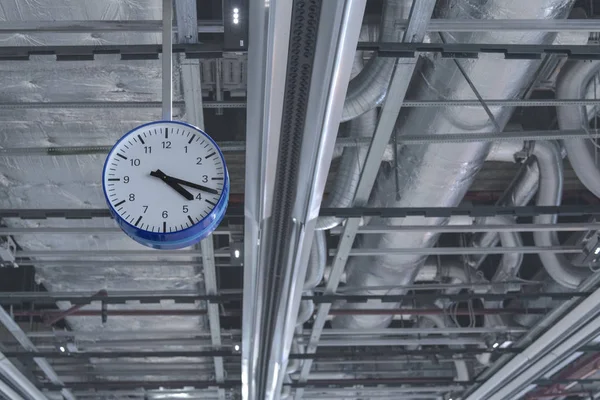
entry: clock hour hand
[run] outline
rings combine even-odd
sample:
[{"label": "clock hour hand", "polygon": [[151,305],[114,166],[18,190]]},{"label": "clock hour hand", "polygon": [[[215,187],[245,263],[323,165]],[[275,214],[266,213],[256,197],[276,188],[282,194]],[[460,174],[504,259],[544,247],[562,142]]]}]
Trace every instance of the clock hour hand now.
[{"label": "clock hour hand", "polygon": [[[187,186],[196,189],[204,191],[208,193],[214,194],[217,195],[219,194],[217,190],[201,185],[169,176],[167,176],[167,178],[181,185]],[[161,170],[157,170],[158,173],[161,173]]]},{"label": "clock hour hand", "polygon": [[176,191],[188,200],[193,200],[194,196],[187,190],[180,185],[171,178],[163,173],[159,170],[151,171],[150,174],[151,176],[159,178]]}]

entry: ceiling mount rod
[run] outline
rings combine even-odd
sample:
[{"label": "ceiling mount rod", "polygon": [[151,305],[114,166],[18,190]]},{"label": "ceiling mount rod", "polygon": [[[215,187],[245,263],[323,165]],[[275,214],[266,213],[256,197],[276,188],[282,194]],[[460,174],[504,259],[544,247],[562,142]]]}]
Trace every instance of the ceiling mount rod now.
[{"label": "ceiling mount rod", "polygon": [[163,0],[163,10],[162,53],[162,119],[166,121],[172,120],[172,102],[173,98],[172,71],[173,54],[172,51],[173,47],[172,38],[173,0]]}]

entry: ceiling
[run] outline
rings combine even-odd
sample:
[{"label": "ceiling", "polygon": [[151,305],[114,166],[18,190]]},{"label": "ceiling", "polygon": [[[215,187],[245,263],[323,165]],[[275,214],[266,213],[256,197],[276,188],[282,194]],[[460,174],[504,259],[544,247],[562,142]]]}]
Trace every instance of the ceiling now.
[{"label": "ceiling", "polygon": [[[226,217],[211,237],[189,248],[167,253],[149,249],[126,237],[112,218],[103,196],[101,172],[108,151],[120,137],[138,125],[161,119],[163,0],[123,0],[0,0],[0,397],[12,400],[297,399],[430,399],[434,400],[591,399],[599,398],[599,227],[600,171],[597,167],[598,42],[600,2],[589,0],[344,0],[336,1],[164,0],[173,10],[173,118],[203,128],[222,147],[232,184]],[[240,9],[240,23],[231,18],[232,9]]]}]

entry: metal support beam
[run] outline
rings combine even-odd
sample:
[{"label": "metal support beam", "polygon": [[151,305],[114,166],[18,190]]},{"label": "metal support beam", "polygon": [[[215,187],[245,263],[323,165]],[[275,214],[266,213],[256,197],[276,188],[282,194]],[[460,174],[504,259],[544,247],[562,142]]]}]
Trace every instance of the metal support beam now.
[{"label": "metal support beam", "polygon": [[[421,135],[405,135],[398,137],[397,142],[409,145],[414,145],[436,143],[498,142],[509,141],[561,140],[581,138],[591,139],[600,138],[600,131],[591,129],[587,131],[581,130],[526,131],[515,133],[510,132],[501,134],[491,133],[467,134]],[[94,145],[87,146],[64,146],[4,148],[0,149],[0,156],[10,157],[29,156],[35,155],[40,156],[62,156],[92,154],[107,154],[112,147],[108,145]],[[335,144],[337,148],[354,147],[366,147],[370,145],[370,138],[338,138]],[[218,143],[220,148],[223,152],[244,152],[247,143],[236,141],[227,141]]]},{"label": "metal support beam", "polygon": [[248,11],[248,81],[246,135],[246,150],[245,203],[244,214],[245,218],[244,287],[242,331],[242,400],[263,400],[258,397],[260,373],[257,363],[261,355],[259,348],[261,337],[259,326],[262,318],[263,299],[260,294],[264,291],[266,271],[259,261],[264,252],[264,246],[261,240],[266,224],[272,215],[272,203],[282,119],[286,66],[282,61],[288,58],[292,1],[272,1],[267,3],[250,1]]},{"label": "metal support beam", "polygon": [[[427,136],[417,135],[410,135],[400,136],[396,142],[411,145],[437,143],[449,143],[486,142],[543,140],[560,140],[580,138],[592,139],[600,137],[600,131],[594,130],[585,131],[581,130],[552,130],[548,131],[527,131],[515,133],[502,133],[500,137],[493,133],[431,135]],[[40,156],[62,156],[92,154],[107,154],[112,147],[108,145],[92,145],[88,146],[66,146],[7,148],[0,149],[0,156],[12,157],[29,156],[35,155]],[[336,142],[336,148],[355,147],[366,147],[370,145],[370,138],[338,138]],[[244,152],[247,143],[237,141],[218,142],[220,149],[224,152]]]},{"label": "metal support beam", "polygon": [[[104,32],[161,32],[163,29],[163,20],[65,20],[63,21],[4,21],[0,26],[0,34],[19,34],[32,33],[37,34],[46,32],[51,33],[81,33]],[[223,33],[223,21],[205,20],[196,21],[197,27],[197,33]],[[173,28],[173,32],[180,34],[179,29],[180,26],[178,18],[178,26]],[[190,33],[186,31],[183,36],[187,36]]]},{"label": "metal support beam", "polygon": [[[265,287],[260,296],[264,299],[263,312],[258,334],[262,336],[260,342],[258,398],[267,400],[280,398],[288,362],[288,355],[292,344],[316,222],[333,153],[357,42],[366,4],[365,0],[326,1],[313,3],[303,0],[291,1],[293,9],[290,45],[299,46],[299,51],[289,55],[286,66],[288,74],[286,81],[281,132],[283,142],[279,148],[272,216],[262,231],[261,243],[265,250],[255,266],[265,271]],[[257,242],[248,242],[252,247]]]},{"label": "metal support beam", "polygon": [[[376,129],[364,163],[363,171],[359,180],[353,205],[358,206],[364,206],[370,194],[383,157],[405,97],[416,65],[416,59],[399,61],[394,71],[388,92],[387,98],[392,100],[384,103]],[[359,229],[360,219],[349,219],[345,225],[325,292],[327,294],[333,294],[337,288],[351,248]],[[431,0],[413,2],[409,24],[404,36],[404,41],[422,41],[433,12],[435,1]],[[306,354],[315,353],[331,307],[329,304],[323,304],[318,307],[309,344],[306,348]],[[313,362],[307,359],[302,367],[298,382],[301,383],[306,382]],[[294,400],[300,400],[303,396],[303,388],[297,388]]]},{"label": "metal support beam", "polygon": [[[559,32],[563,31],[576,32],[595,32],[600,31],[600,24],[597,19],[538,20],[530,20],[526,19],[520,20],[454,20],[432,19],[426,30],[432,32],[467,32],[490,31],[528,31]],[[78,21],[67,20],[63,21],[4,21],[0,27],[0,34],[15,34],[49,32],[56,33],[122,32],[160,32],[162,28],[162,20],[86,20]],[[223,33],[223,21],[201,20],[197,22],[198,33]],[[409,20],[398,20],[395,25],[401,29],[406,29]],[[179,32],[181,24],[178,17],[178,24],[173,30],[184,37],[189,34],[187,29],[183,35]]]},{"label": "metal support beam", "polygon": [[[420,53],[441,53],[444,58],[477,58],[480,53],[503,54],[506,59],[539,59],[543,56],[554,54],[562,57],[579,60],[593,60],[600,59],[600,47],[591,45],[543,45],[501,44],[441,43],[384,43],[360,42],[357,49],[363,51],[377,51],[380,57],[386,57],[408,59],[416,59]],[[122,60],[155,60],[162,51],[162,45],[113,45],[45,46],[0,46],[0,61],[29,61],[31,56],[55,56],[57,61],[87,61],[94,60],[95,56],[103,54],[121,55]],[[173,53],[184,53],[187,58],[221,58],[224,51],[223,46],[217,43],[204,42],[197,44],[181,44],[173,47]]]},{"label": "metal support beam", "polygon": [[600,46],[590,45],[530,45],[459,43],[407,43],[385,42],[376,43],[360,42],[357,50],[377,52],[379,57],[404,58],[415,57],[419,54],[432,52],[441,53],[442,57],[462,59],[467,58],[478,58],[480,54],[503,54],[506,59],[528,59],[537,60],[547,55],[553,55],[580,60],[593,60],[600,59]]},{"label": "metal support beam", "polygon": [[[46,396],[30,381],[15,367],[11,361],[9,361],[6,355],[0,352],[0,374],[13,384],[23,393],[27,395],[27,400],[49,400]],[[56,390],[61,390],[64,388],[60,385]]]},{"label": "metal support beam", "polygon": [[[15,262],[16,266],[34,266],[38,268],[49,268],[76,267],[90,270],[96,268],[119,268],[120,266],[128,268],[135,267],[145,268],[156,267],[186,267],[201,266],[201,262],[197,260],[179,260],[157,261],[123,260],[114,260],[110,261],[104,260],[82,259],[54,259],[50,260],[38,259],[34,260],[26,258],[17,258]],[[228,263],[218,263],[214,266],[221,268],[239,268],[239,266],[235,266]],[[15,265],[11,264],[0,265],[0,266],[9,267]]]},{"label": "metal support beam", "polygon": [[[90,101],[88,102],[5,102],[0,103],[0,110],[15,109],[62,109],[66,108],[79,109],[94,109],[115,108],[119,109],[130,108],[162,108],[162,102],[155,101],[141,102],[111,101]],[[225,101],[221,102],[207,101],[202,104],[202,108],[246,108],[246,101]],[[185,106],[185,102],[179,101],[174,101],[173,106],[177,108],[181,108]],[[195,60],[185,59],[188,61],[193,61]]]},{"label": "metal support beam", "polygon": [[[557,246],[549,247],[527,246],[521,247],[500,247],[486,248],[464,247],[447,247],[425,248],[388,248],[384,249],[374,248],[369,248],[351,249],[348,256],[376,256],[384,254],[407,254],[430,255],[458,255],[481,254],[511,254],[515,253],[526,254],[555,253],[553,254],[578,254],[583,252],[583,248],[576,246]],[[332,250],[329,254],[332,256],[336,256],[336,251]]]},{"label": "metal support beam", "polygon": [[[149,250],[114,250],[109,253],[101,250],[21,250],[16,254],[20,257],[27,257],[31,258],[40,257],[75,257],[79,258],[92,257],[108,257],[112,258],[117,257],[167,257],[202,257],[202,252],[191,250],[187,251],[167,250]],[[230,252],[223,250],[215,252],[215,257],[226,258],[230,258]]]},{"label": "metal support beam", "polygon": [[[13,109],[61,109],[65,108],[80,109],[88,108],[92,109],[105,108],[161,108],[162,102],[152,101],[88,101],[86,102],[4,102],[0,103],[0,110]],[[570,99],[506,100],[487,99],[483,101],[489,106],[516,107],[554,107],[567,105],[574,106],[579,106],[596,105],[600,104],[600,99]],[[405,108],[425,108],[448,107],[474,107],[482,105],[479,100],[407,100],[403,103]],[[246,108],[246,101],[203,101],[203,108]],[[178,101],[174,101],[173,106],[179,108],[184,107],[184,102]]]}]

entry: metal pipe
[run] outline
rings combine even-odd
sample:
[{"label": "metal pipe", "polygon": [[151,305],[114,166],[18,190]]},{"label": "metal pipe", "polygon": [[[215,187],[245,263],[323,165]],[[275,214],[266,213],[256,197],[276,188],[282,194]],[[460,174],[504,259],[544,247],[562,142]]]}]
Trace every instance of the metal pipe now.
[{"label": "metal pipe", "polygon": [[[461,201],[487,156],[489,145],[483,142],[472,142],[468,145],[456,145],[452,143],[404,146],[400,150],[397,168],[382,167],[375,190],[371,196],[370,207],[453,206]],[[418,83],[413,82],[418,99],[430,99],[444,93],[444,97],[457,98],[473,97],[473,89],[466,79],[455,77],[461,75],[456,62],[460,64],[482,98],[500,94],[500,98],[521,98],[521,89],[532,79],[539,64],[537,61],[509,60],[499,62],[497,57],[486,57],[465,61],[448,60],[434,55],[417,77]],[[396,232],[380,236],[370,235],[362,238],[358,251],[367,248],[365,253],[374,257],[368,260],[352,258],[347,266],[347,286],[373,286],[392,281],[403,285],[411,282],[427,254],[441,254],[433,247],[438,235]],[[465,108],[458,112],[442,110],[434,113],[424,109],[415,109],[399,120],[397,125],[400,135],[416,132],[427,132],[439,141],[444,141],[447,132],[460,131],[472,137],[493,127],[497,131],[502,130],[510,116],[512,108],[492,108],[493,124],[483,108]],[[510,15],[521,18],[556,19],[566,15],[572,0],[537,0],[524,2],[519,0],[488,1],[483,4],[478,1],[466,2],[449,0],[436,10],[442,16],[452,19],[474,18],[479,19],[492,19],[507,9],[511,10]],[[483,32],[476,34],[456,34],[451,40],[462,43],[499,43],[514,42],[535,44],[553,42],[554,34],[516,34]],[[391,317],[349,317],[333,319],[334,326],[350,328],[375,328],[389,325]],[[384,221],[373,217],[371,224],[408,225],[425,224],[442,225],[446,218],[407,217]],[[364,308],[374,305],[370,304],[347,304],[346,308]],[[411,249],[409,255],[394,248],[400,245]],[[415,253],[411,250],[418,247],[432,251]],[[400,174],[400,186],[396,186],[396,174]],[[377,304],[382,307],[395,307],[395,304]],[[522,248],[512,248],[509,252],[520,252]]]},{"label": "metal pipe", "polygon": [[[583,139],[562,140],[567,153],[569,160],[579,179],[596,197],[600,197],[600,170],[598,166],[597,155],[598,149],[594,146],[592,141]],[[557,98],[584,98],[590,82],[600,72],[600,62],[596,61],[589,62],[573,62],[564,69],[558,81]],[[587,129],[589,125],[589,116],[585,107],[571,106],[557,107],[558,122],[561,129]],[[597,91],[594,90],[594,97]]]},{"label": "metal pipe", "polygon": [[172,120],[173,82],[172,84],[173,74],[172,70],[173,58],[172,50],[173,46],[172,40],[173,40],[172,28],[173,20],[173,0],[163,0],[162,7],[163,17],[162,44],[162,119],[168,121]]},{"label": "metal pipe", "polygon": [[[561,153],[557,144],[553,142],[542,141],[535,143],[533,154],[536,158],[540,174],[539,187],[535,205],[542,206],[557,205],[561,204],[563,181],[563,162]],[[558,283],[566,287],[576,289],[592,272],[573,267],[563,255],[544,252],[540,252],[539,257],[549,275]],[[535,246],[555,246],[559,245],[557,232],[533,232]],[[533,223],[556,223],[557,215],[541,215],[534,217]]]},{"label": "metal pipe", "polygon": [[[379,57],[375,53],[359,74],[350,81],[345,99],[341,121],[349,121],[380,105],[386,97],[390,81],[396,61],[392,58]],[[413,1],[386,0],[383,5],[382,17],[379,40],[389,42],[399,42],[403,36],[403,30],[397,27],[396,22],[409,16]]]}]

